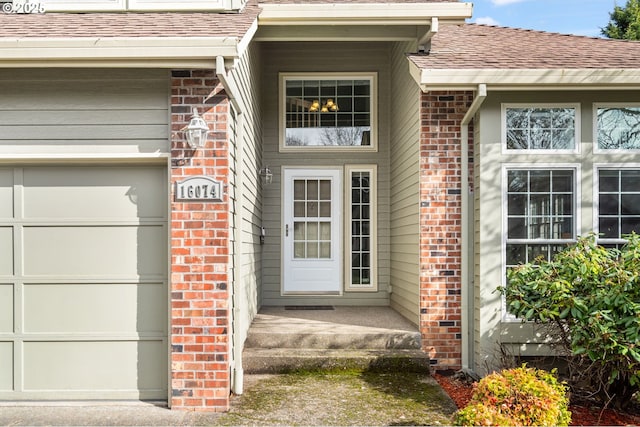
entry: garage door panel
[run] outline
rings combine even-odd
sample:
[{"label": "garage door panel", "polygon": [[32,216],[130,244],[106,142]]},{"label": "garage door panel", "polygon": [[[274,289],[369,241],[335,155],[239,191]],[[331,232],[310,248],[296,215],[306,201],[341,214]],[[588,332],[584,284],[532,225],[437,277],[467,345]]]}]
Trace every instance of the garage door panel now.
[{"label": "garage door panel", "polygon": [[9,391],[13,390],[14,386],[13,375],[13,342],[0,342],[0,361],[3,363],[0,363],[0,391]]},{"label": "garage door panel", "polygon": [[[14,331],[14,285],[10,284],[0,283],[0,333],[10,333]],[[0,361],[3,360],[1,357]]]},{"label": "garage door panel", "polygon": [[0,169],[0,219],[5,218],[13,218],[13,186],[14,184],[13,169]]},{"label": "garage door panel", "polygon": [[24,218],[29,219],[51,219],[70,218],[97,219],[166,218],[166,197],[162,185],[157,184],[166,181],[165,170],[158,168],[130,168],[100,167],[86,168],[82,167],[68,168],[41,167],[24,169]]},{"label": "garage door panel", "polygon": [[162,283],[146,284],[24,284],[24,332],[29,333],[76,334],[106,333],[117,334],[147,334],[151,333],[166,334],[166,288]]},{"label": "garage door panel", "polygon": [[69,391],[92,390],[90,391],[126,391],[146,393],[155,393],[157,398],[166,398],[167,379],[166,372],[166,348],[163,341],[70,341],[66,342],[25,342],[23,364],[24,390],[30,392],[64,390]]},{"label": "garage door panel", "polygon": [[92,277],[151,277],[164,276],[166,272],[166,229],[162,226],[142,226],[80,227],[25,227],[23,231],[24,248],[23,265],[25,276]]},{"label": "garage door panel", "polygon": [[13,242],[13,227],[0,227],[0,275],[12,275],[14,272],[14,258],[13,251],[14,253]]}]

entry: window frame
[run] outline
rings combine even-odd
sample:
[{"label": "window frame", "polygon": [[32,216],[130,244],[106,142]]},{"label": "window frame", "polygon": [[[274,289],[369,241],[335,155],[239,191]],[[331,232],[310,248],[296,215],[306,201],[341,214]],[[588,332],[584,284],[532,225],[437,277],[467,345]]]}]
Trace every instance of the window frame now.
[{"label": "window frame", "polygon": [[[579,154],[581,147],[581,105],[578,101],[574,103],[501,103],[501,150],[503,155],[516,155],[527,154],[546,155],[569,154]],[[507,144],[507,110],[511,108],[572,108],[575,110],[574,125],[574,140],[575,144],[573,148],[569,149],[508,149]]]},{"label": "window frame", "polygon": [[636,162],[631,163],[597,163],[593,165],[593,211],[593,226],[592,228],[596,234],[598,243],[606,245],[621,245],[627,242],[622,237],[616,238],[603,238],[599,236],[600,231],[599,226],[599,215],[600,209],[599,202],[600,188],[599,171],[604,170],[620,171],[627,170],[636,170],[640,171],[640,163]]},{"label": "window frame", "polygon": [[[377,193],[377,164],[364,164],[362,165],[345,165],[344,172],[345,215],[344,252],[345,256],[344,269],[344,290],[350,292],[378,292],[378,259],[377,212],[378,208]],[[369,202],[371,209],[369,220],[370,220],[370,283],[368,286],[352,284],[352,235],[351,231],[352,213],[352,191],[351,180],[353,172],[368,172],[370,175],[370,197]]]},{"label": "window frame", "polygon": [[[546,244],[550,245],[567,244],[576,243],[578,235],[582,234],[580,216],[581,208],[581,164],[577,163],[546,163],[542,164],[522,163],[504,163],[502,166],[501,176],[502,208],[501,256],[502,274],[502,287],[507,286],[507,245],[511,243],[534,244]],[[513,170],[530,171],[541,170],[539,171],[571,170],[573,173],[573,235],[571,239],[508,239],[508,172]],[[502,316],[502,322],[521,322],[519,319],[507,312],[506,300],[503,294],[501,298]]]},{"label": "window frame", "polygon": [[[298,73],[279,73],[279,86],[278,90],[279,96],[278,120],[279,126],[279,152],[311,152],[315,151],[322,152],[378,152],[378,72],[338,72],[312,73],[300,72]],[[286,146],[285,142],[286,126],[286,82],[293,80],[370,80],[370,145],[364,146]]]},{"label": "window frame", "polygon": [[636,103],[624,102],[620,103],[602,102],[597,102],[592,104],[593,106],[593,117],[592,121],[593,127],[593,151],[597,154],[618,154],[622,153],[633,154],[640,154],[640,148],[628,149],[621,148],[605,149],[599,147],[598,134],[598,108],[626,108],[631,107],[636,108],[640,108],[640,103]]}]

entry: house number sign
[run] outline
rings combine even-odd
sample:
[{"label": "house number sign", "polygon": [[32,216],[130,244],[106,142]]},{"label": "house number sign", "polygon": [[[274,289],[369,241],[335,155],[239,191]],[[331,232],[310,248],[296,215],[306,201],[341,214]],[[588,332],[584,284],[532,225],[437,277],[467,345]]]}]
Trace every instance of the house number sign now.
[{"label": "house number sign", "polygon": [[175,196],[176,201],[191,201],[218,202],[222,201],[222,183],[206,176],[195,176],[176,183]]}]

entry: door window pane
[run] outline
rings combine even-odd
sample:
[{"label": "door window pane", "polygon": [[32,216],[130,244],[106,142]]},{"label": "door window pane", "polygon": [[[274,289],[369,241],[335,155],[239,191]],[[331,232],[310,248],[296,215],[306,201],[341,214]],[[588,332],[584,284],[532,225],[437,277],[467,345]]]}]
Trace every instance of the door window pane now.
[{"label": "door window pane", "polygon": [[295,220],[293,232],[294,244],[294,257],[303,259],[331,258],[331,222],[320,221],[320,218],[331,218],[331,191],[332,181],[325,179],[299,179],[294,181],[294,216]]}]

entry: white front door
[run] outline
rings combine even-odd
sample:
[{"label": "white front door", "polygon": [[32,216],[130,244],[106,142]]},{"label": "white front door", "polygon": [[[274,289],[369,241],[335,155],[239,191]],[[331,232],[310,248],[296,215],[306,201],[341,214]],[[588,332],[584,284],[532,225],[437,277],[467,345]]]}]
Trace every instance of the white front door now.
[{"label": "white front door", "polygon": [[341,169],[298,169],[284,169],[283,217],[283,294],[339,294],[342,290],[341,232],[342,195],[341,190]]}]

